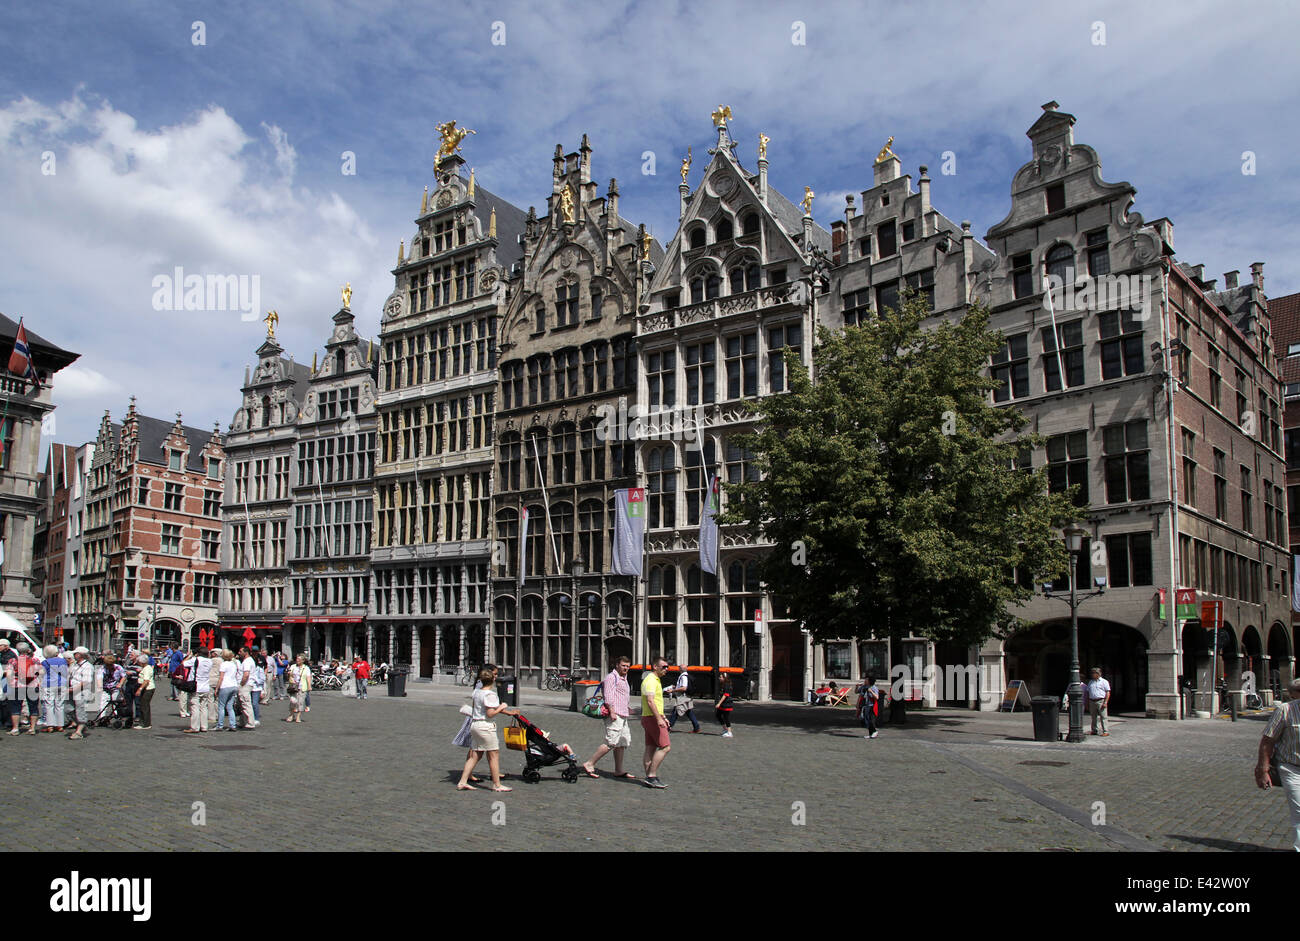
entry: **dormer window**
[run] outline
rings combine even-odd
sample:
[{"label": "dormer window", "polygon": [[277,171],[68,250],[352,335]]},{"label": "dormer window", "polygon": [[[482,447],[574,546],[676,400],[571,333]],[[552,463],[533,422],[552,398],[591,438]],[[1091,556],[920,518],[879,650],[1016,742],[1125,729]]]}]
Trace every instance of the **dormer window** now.
[{"label": "dormer window", "polygon": [[881,195],[881,207],[888,207],[890,204],[890,198],[887,192]]},{"label": "dormer window", "polygon": [[734,236],[733,224],[728,220],[723,220],[718,224],[716,232],[716,241],[720,242],[732,240]]},{"label": "dormer window", "polygon": [[1074,251],[1069,245],[1059,244],[1050,250],[1046,258],[1046,270],[1049,277],[1055,276],[1062,285],[1072,284],[1074,280]]},{"label": "dormer window", "polygon": [[750,212],[742,220],[742,226],[743,236],[758,235],[760,228],[760,220],[758,214]]},{"label": "dormer window", "polygon": [[271,420],[271,402],[269,397],[263,397],[262,401],[261,416],[261,427],[269,427]]},{"label": "dormer window", "polygon": [[907,221],[903,223],[902,230],[902,237],[904,242],[908,242],[915,239],[915,223],[912,221]]},{"label": "dormer window", "polygon": [[1048,213],[1052,213],[1060,211],[1065,208],[1065,190],[1063,182],[1048,186],[1046,189],[1046,208]]},{"label": "dormer window", "polygon": [[182,452],[178,450],[169,450],[169,459],[168,468],[172,471],[181,471],[181,466]]},{"label": "dormer window", "polygon": [[207,475],[209,479],[219,479],[220,475],[220,467],[221,463],[219,459],[215,458],[209,458],[207,463],[208,467]]},{"label": "dormer window", "polygon": [[700,226],[692,230],[689,237],[690,241],[690,248],[693,249],[703,248],[706,243],[706,233],[704,227]]},{"label": "dormer window", "polygon": [[897,254],[897,230],[895,224],[892,220],[877,227],[877,244],[878,254],[881,259]]}]

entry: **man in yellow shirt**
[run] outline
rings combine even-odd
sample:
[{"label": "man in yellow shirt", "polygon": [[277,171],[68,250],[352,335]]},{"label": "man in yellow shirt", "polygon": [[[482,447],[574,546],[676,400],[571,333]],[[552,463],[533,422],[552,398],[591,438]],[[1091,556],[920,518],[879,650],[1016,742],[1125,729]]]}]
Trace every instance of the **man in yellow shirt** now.
[{"label": "man in yellow shirt", "polygon": [[652,669],[643,675],[641,683],[642,700],[641,705],[642,716],[641,721],[645,735],[646,744],[643,762],[646,775],[645,783],[648,787],[661,789],[668,787],[658,779],[658,770],[664,758],[670,749],[668,723],[663,710],[663,695],[662,678],[666,674],[668,666],[666,659],[660,656],[651,657]]}]

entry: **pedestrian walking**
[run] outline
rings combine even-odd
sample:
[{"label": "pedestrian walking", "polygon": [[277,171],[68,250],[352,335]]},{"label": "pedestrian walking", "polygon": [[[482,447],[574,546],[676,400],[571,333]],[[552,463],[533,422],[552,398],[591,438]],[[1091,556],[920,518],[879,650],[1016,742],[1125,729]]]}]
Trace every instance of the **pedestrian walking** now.
[{"label": "pedestrian walking", "polygon": [[225,651],[221,648],[213,648],[210,653],[211,666],[209,679],[211,695],[208,701],[208,722],[210,728],[218,727],[219,709],[219,692],[221,684],[221,672]]},{"label": "pedestrian walking", "polygon": [[74,663],[69,674],[69,687],[74,706],[74,717],[75,727],[68,739],[82,739],[90,710],[97,700],[98,692],[95,687],[95,669],[89,658],[89,650],[83,646],[78,646],[73,652]]},{"label": "pedestrian walking", "polygon": [[303,655],[298,655],[293,665],[288,668],[288,680],[287,689],[290,699],[290,716],[283,721],[301,723],[303,714],[306,710],[306,700],[311,684],[311,671]]},{"label": "pedestrian walking", "polygon": [[217,691],[217,730],[235,730],[237,718],[236,713],[236,704],[239,695],[240,681],[240,667],[235,658],[234,651],[223,650],[218,668],[219,679],[213,676]]},{"label": "pedestrian walking", "polygon": [[492,672],[485,669],[479,673],[479,687],[473,691],[471,699],[471,750],[463,769],[457,790],[477,789],[470,783],[471,773],[485,754],[488,758],[493,792],[507,792],[513,790],[500,782],[499,747],[496,725],[492,720],[497,714],[518,715],[518,711],[501,705],[494,688],[495,678]]},{"label": "pedestrian walking", "polygon": [[[181,701],[182,691],[178,686],[177,676],[185,659],[185,654],[180,650],[177,642],[170,642],[165,658],[165,667],[170,680],[170,694],[168,698],[171,701]],[[182,715],[187,711],[183,706]]]},{"label": "pedestrian walking", "polygon": [[880,696],[880,691],[876,686],[876,678],[872,675],[868,675],[861,688],[861,718],[864,725],[868,730],[866,738],[873,739],[878,736],[877,721],[879,712]]},{"label": "pedestrian walking", "polygon": [[612,670],[602,681],[601,691],[604,702],[604,740],[593,755],[582,767],[588,777],[599,778],[594,766],[611,750],[614,754],[614,776],[618,778],[635,779],[635,775],[624,770],[624,757],[626,749],[631,745],[631,733],[629,724],[630,706],[630,687],[626,678],[630,667],[630,660],[626,655],[618,658]]},{"label": "pedestrian walking", "polygon": [[260,706],[266,691],[267,676],[266,672],[268,661],[258,648],[254,647],[251,652],[255,664],[252,677],[250,696],[253,724],[256,728],[261,725]]},{"label": "pedestrian walking", "polygon": [[732,730],[732,714],[734,710],[734,700],[731,692],[730,677],[724,674],[721,681],[719,698],[715,706],[715,718],[724,729],[722,737],[734,738]]},{"label": "pedestrian walking", "polygon": [[1292,829],[1293,849],[1300,853],[1300,677],[1291,681],[1288,687],[1289,700],[1276,705],[1259,743],[1255,780],[1258,787],[1266,790],[1279,785],[1284,791],[1288,804]]},{"label": "pedestrian walking", "polygon": [[251,655],[251,651],[247,646],[239,649],[238,680],[237,693],[239,710],[243,713],[244,727],[249,729],[256,728],[257,724],[252,702],[252,693],[254,686],[253,675],[256,669],[256,662]]},{"label": "pedestrian walking", "polygon": [[654,656],[651,661],[652,669],[643,674],[641,685],[641,722],[645,738],[645,751],[643,759],[645,774],[645,783],[648,787],[660,789],[668,787],[658,777],[659,768],[670,749],[668,721],[664,714],[662,678],[667,672],[667,660],[661,656]]},{"label": "pedestrian walking", "polygon": [[205,733],[209,730],[210,722],[209,708],[213,698],[212,685],[213,676],[212,671],[213,662],[208,649],[200,647],[193,656],[185,661],[187,670],[195,685],[195,690],[190,696],[189,712],[190,728],[181,730],[186,733]]},{"label": "pedestrian walking", "polygon": [[699,733],[701,728],[694,712],[694,703],[689,694],[689,676],[687,671],[684,667],[680,673],[676,684],[671,689],[673,700],[672,712],[668,725],[670,730],[674,727],[677,720],[684,716],[689,718],[693,726],[692,733]]},{"label": "pedestrian walking", "polygon": [[18,658],[8,639],[0,637],[0,686],[4,687],[0,691],[0,728],[9,723],[16,705],[20,711],[21,705],[10,694],[14,687],[14,676],[13,663]]},{"label": "pedestrian walking", "polygon": [[152,729],[151,718],[151,703],[156,687],[156,667],[150,664],[148,656],[142,652],[137,658],[139,669],[135,691],[135,697],[141,723],[131,726],[138,729],[147,730]]},{"label": "pedestrian walking", "polygon": [[368,698],[368,682],[370,675],[370,666],[364,657],[358,654],[352,666],[352,670],[356,687],[356,696],[359,700]]},{"label": "pedestrian walking", "polygon": [[1091,671],[1091,678],[1086,687],[1087,700],[1092,724],[1091,735],[1109,736],[1107,720],[1108,716],[1108,707],[1111,695],[1111,687],[1108,681],[1103,678],[1100,668],[1094,667]]},{"label": "pedestrian walking", "polygon": [[274,697],[277,701],[287,699],[287,672],[289,664],[288,656],[282,651],[278,651],[275,657],[275,674]]},{"label": "pedestrian walking", "polygon": [[41,725],[46,733],[61,731],[65,723],[65,703],[67,696],[68,672],[69,662],[60,655],[60,649],[52,644],[46,646],[43,651],[45,658],[42,663],[41,710]]}]

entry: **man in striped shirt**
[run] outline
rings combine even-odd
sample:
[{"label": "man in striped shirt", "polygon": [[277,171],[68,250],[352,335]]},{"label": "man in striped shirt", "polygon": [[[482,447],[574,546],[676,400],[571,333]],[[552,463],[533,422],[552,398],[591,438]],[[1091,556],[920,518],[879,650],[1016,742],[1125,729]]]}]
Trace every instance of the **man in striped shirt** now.
[{"label": "man in striped shirt", "polygon": [[604,719],[605,738],[590,760],[582,766],[588,777],[598,778],[594,765],[609,752],[613,751],[615,758],[615,777],[634,779],[635,775],[625,771],[623,766],[625,750],[631,743],[631,734],[628,719],[630,712],[630,687],[626,679],[630,666],[630,658],[623,656],[618,659],[613,669],[604,679],[602,689],[606,711]]},{"label": "man in striped shirt", "polygon": [[1293,848],[1300,853],[1300,678],[1292,680],[1288,688],[1290,700],[1277,705],[1260,741],[1255,777],[1258,788],[1268,790],[1271,786],[1269,770],[1275,766],[1288,801],[1293,829]]}]

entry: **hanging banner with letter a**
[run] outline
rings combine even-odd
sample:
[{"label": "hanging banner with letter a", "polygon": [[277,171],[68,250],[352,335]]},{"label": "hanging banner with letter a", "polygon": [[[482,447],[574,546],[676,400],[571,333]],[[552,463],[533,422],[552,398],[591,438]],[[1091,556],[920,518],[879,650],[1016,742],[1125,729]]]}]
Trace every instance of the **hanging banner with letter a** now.
[{"label": "hanging banner with letter a", "polygon": [[616,498],[612,569],[613,574],[642,576],[644,539],[646,517],[645,488],[630,488],[615,490]]}]

